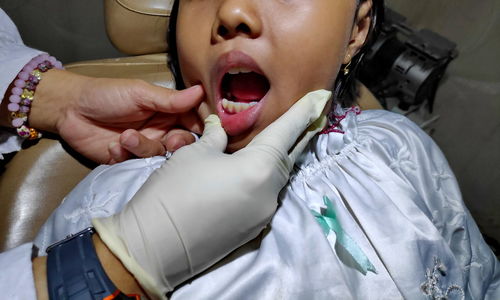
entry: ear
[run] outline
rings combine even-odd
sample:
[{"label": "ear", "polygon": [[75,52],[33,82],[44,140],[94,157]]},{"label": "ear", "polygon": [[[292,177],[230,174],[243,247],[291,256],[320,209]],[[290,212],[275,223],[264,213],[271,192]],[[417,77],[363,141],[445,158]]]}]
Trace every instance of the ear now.
[{"label": "ear", "polygon": [[342,64],[348,64],[351,60],[359,51],[364,44],[367,38],[369,32],[372,19],[371,16],[371,12],[373,4],[372,0],[367,0],[360,4],[356,17],[349,43],[347,46],[346,53]]}]

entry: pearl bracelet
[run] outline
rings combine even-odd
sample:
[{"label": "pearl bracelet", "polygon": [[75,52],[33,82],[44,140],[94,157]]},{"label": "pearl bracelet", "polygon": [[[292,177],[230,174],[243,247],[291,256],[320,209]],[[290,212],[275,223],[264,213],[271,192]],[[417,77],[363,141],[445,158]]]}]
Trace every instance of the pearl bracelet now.
[{"label": "pearl bracelet", "polygon": [[62,63],[54,58],[54,57],[47,54],[41,54],[31,60],[19,73],[14,83],[9,100],[8,108],[12,119],[11,124],[16,129],[19,136],[31,140],[39,138],[42,136],[37,130],[28,126],[28,116],[37,86],[42,78],[43,73],[53,68],[59,69],[63,69]]}]

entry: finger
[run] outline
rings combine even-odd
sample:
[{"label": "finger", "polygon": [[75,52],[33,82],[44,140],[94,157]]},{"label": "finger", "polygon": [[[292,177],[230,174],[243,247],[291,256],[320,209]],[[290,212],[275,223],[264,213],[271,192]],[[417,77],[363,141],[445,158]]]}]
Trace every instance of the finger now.
[{"label": "finger", "polygon": [[110,159],[108,163],[110,165],[115,163],[124,161],[130,158],[131,157],[131,153],[126,150],[117,142],[111,142],[108,146],[108,151],[110,155]]},{"label": "finger", "polygon": [[212,112],[210,112],[211,110],[207,102],[206,101],[202,101],[204,102],[201,102],[197,109],[197,113],[200,119],[203,120],[207,118],[210,114]]},{"label": "finger", "polygon": [[205,126],[203,134],[199,142],[200,143],[209,145],[218,150],[222,152],[224,151],[227,145],[227,135],[221,125],[220,119],[216,115],[212,114],[205,119]]},{"label": "finger", "polygon": [[[321,116],[327,102],[331,96],[331,92],[324,90],[319,90],[309,93],[296,102],[288,111],[258,134],[246,148],[263,144],[272,146],[284,152],[288,152],[307,128]],[[303,137],[311,138],[313,136],[307,134]]]},{"label": "finger", "polygon": [[198,106],[204,97],[204,92],[201,85],[196,85],[184,90],[178,91],[153,85],[148,85],[141,90],[140,105],[148,110],[169,113],[179,113],[186,112]]},{"label": "finger", "polygon": [[167,151],[174,152],[183,146],[191,144],[196,141],[195,137],[191,132],[181,129],[172,129],[162,138],[162,142],[165,147]]},{"label": "finger", "polygon": [[137,131],[132,129],[128,129],[120,135],[120,144],[124,149],[138,157],[143,158],[150,157],[158,155],[165,155],[165,149],[162,143],[158,140],[149,139]]},{"label": "finger", "polygon": [[315,121],[310,125],[299,139],[297,143],[289,153],[290,162],[294,163],[299,155],[303,152],[306,147],[311,139],[327,125],[327,119],[326,115],[322,115]]},{"label": "finger", "polygon": [[178,117],[179,126],[187,130],[195,133],[201,135],[203,131],[203,127],[204,127],[202,119],[200,119],[198,115],[193,111],[191,112],[185,113]]}]

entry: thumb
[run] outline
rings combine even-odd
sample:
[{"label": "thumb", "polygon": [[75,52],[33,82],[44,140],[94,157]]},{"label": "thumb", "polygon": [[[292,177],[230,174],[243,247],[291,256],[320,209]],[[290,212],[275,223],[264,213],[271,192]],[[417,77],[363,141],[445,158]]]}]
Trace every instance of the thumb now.
[{"label": "thumb", "polygon": [[205,144],[210,146],[222,152],[226,149],[228,140],[227,135],[221,125],[220,119],[216,115],[212,114],[205,119],[205,126],[203,134],[198,143]]},{"label": "thumb", "polygon": [[203,88],[199,85],[193,86],[184,90],[179,91],[153,85],[148,85],[148,87],[142,90],[142,96],[139,104],[149,110],[154,111],[168,113],[181,113],[186,112],[196,107],[203,100],[204,94]]},{"label": "thumb", "polygon": [[[264,144],[272,146],[281,151],[288,153],[297,140],[309,126],[320,118],[325,106],[331,95],[331,91],[322,90],[319,90],[309,93],[303,97],[296,103],[283,115],[267,127],[253,139],[247,148]],[[302,149],[309,140],[315,133],[306,133],[299,144]],[[313,127],[317,127],[321,124],[314,123]],[[321,119],[319,123],[325,124]],[[291,157],[295,159],[295,154]]]}]

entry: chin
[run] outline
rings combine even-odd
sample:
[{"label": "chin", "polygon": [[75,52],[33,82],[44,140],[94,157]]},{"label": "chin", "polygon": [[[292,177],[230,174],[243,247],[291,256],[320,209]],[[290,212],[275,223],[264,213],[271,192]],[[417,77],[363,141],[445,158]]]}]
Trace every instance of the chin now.
[{"label": "chin", "polygon": [[228,136],[228,142],[225,153],[233,153],[245,147],[250,143],[253,138],[257,133],[250,132],[247,134],[240,135],[236,137],[234,137]]}]

